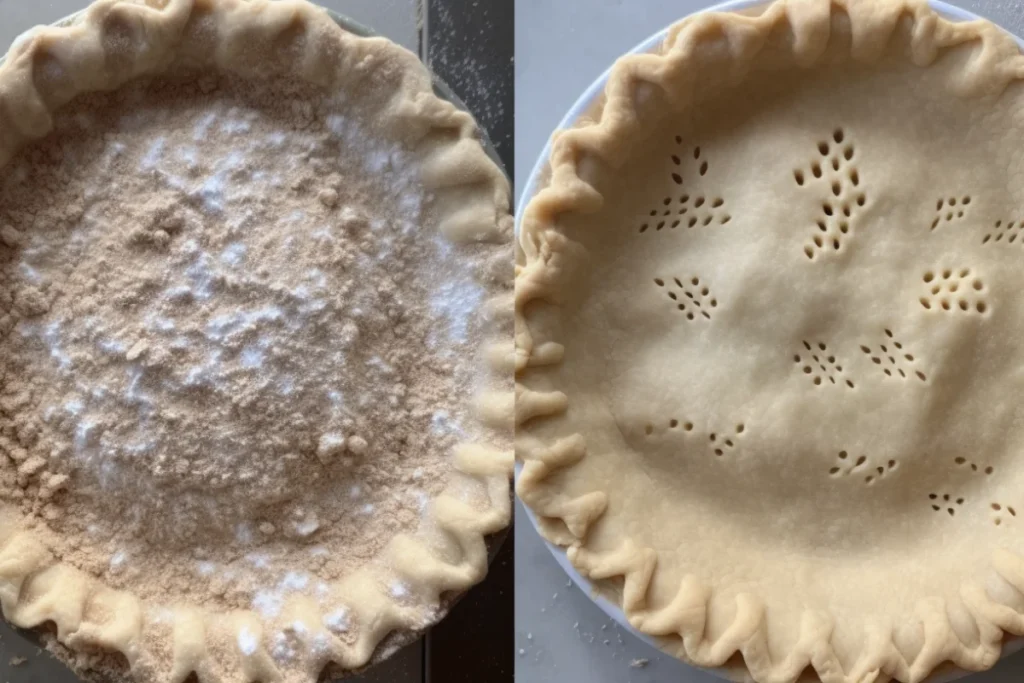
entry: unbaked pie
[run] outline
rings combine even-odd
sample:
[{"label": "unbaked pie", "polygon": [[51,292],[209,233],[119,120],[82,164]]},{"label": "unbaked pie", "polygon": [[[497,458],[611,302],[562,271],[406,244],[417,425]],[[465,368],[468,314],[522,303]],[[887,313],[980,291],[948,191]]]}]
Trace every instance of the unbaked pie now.
[{"label": "unbaked pie", "polygon": [[1024,383],[1024,195],[1019,182],[1024,165],[1024,60],[1014,40],[987,22],[951,23],[915,0],[792,0],[745,14],[701,14],[675,25],[655,53],[624,57],[612,69],[602,97],[577,125],[555,137],[545,180],[522,217],[517,274],[517,456],[524,464],[516,487],[548,539],[566,547],[571,563],[621,605],[630,623],[685,661],[759,683],[921,681],[939,669],[987,669],[999,658],[1005,637],[1024,634],[1024,431],[1019,396]]},{"label": "unbaked pie", "polygon": [[472,117],[434,95],[430,74],[412,54],[383,39],[352,36],[312,4],[287,0],[100,0],[66,27],[36,29],[18,42],[0,67],[0,596],[6,618],[24,628],[50,624],[62,655],[86,675],[123,675],[141,683],[314,681],[326,668],[355,670],[379,659],[442,616],[455,596],[482,578],[488,561],[484,536],[507,526],[510,513],[512,393],[512,233],[507,179],[485,152]]}]

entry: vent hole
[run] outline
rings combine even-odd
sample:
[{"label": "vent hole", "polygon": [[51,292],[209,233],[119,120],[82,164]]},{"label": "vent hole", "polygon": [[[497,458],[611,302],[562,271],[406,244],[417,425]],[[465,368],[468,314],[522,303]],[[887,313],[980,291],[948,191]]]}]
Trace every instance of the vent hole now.
[{"label": "vent hole", "polygon": [[836,129],[833,134],[833,139],[837,144],[842,143],[844,137],[844,133],[842,129]]},{"label": "vent hole", "polygon": [[819,153],[823,156],[827,156],[829,152],[829,145],[825,142],[820,142],[818,145],[818,149]]},{"label": "vent hole", "polygon": [[843,154],[844,158],[848,161],[852,159],[854,155],[854,149],[852,145],[848,145],[844,150]]},{"label": "vent hole", "polygon": [[802,171],[798,170],[794,172],[794,175],[796,182],[799,186],[803,186],[805,181]]},{"label": "vent hole", "polygon": [[682,176],[677,173],[672,173],[671,175],[673,180],[676,184],[681,185],[683,181]]},{"label": "vent hole", "polygon": [[707,173],[708,169],[708,164],[705,160],[701,165],[699,169],[699,173],[702,177],[703,176]]},{"label": "vent hole", "polygon": [[811,167],[812,173],[816,179],[822,177],[822,170],[820,164],[814,162]]},{"label": "vent hole", "polygon": [[832,191],[834,196],[838,197],[841,193],[841,186],[838,181],[834,181],[832,185]]},{"label": "vent hole", "polygon": [[849,175],[851,182],[855,187],[859,185],[859,172],[855,169],[850,171]]}]

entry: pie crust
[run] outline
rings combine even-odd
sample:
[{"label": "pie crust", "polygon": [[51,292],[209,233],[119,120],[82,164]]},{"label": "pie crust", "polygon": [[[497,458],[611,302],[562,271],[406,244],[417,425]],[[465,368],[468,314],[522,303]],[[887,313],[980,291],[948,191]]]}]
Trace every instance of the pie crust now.
[{"label": "pie crust", "polygon": [[782,0],[747,14],[704,13],[674,25],[656,52],[618,59],[599,100],[571,129],[556,134],[540,188],[521,217],[516,274],[516,454],[522,465],[516,492],[537,515],[539,529],[642,630],[679,659],[757,683],[921,681],[944,669],[984,670],[997,662],[1005,637],[1024,635],[1024,544],[1018,534],[1024,479],[1017,401],[1022,317],[1019,303],[1022,194],[1018,184],[1024,61],[1014,40],[989,22],[950,23],[916,0]]},{"label": "pie crust", "polygon": [[[110,573],[88,571],[55,555],[44,519],[49,503],[27,509],[15,499],[0,504],[0,603],[9,622],[27,629],[49,624],[79,670],[120,660],[129,666],[131,681],[179,683],[193,677],[201,683],[314,681],[328,667],[352,671],[388,654],[377,646],[440,620],[453,599],[485,576],[488,558],[485,536],[505,528],[510,520],[513,339],[512,238],[508,181],[484,150],[472,117],[434,94],[431,75],[413,54],[382,38],[362,38],[342,30],[323,9],[298,0],[98,0],[67,26],[37,28],[20,38],[0,66],[0,168],[21,162],[19,155],[61,129],[61,116],[83,98],[114,96],[177,72],[202,73],[201,96],[220,78],[270,87],[283,82],[344,98],[368,91],[371,129],[396,150],[375,167],[377,176],[401,166],[424,198],[421,225],[405,224],[405,235],[418,233],[455,269],[463,260],[472,297],[439,305],[438,321],[459,308],[464,339],[453,343],[446,372],[466,374],[467,389],[457,397],[467,419],[448,433],[447,473],[432,483],[438,494],[422,502],[420,519],[408,522],[359,567],[315,588],[345,609],[341,616],[299,588],[276,598],[270,617],[254,609],[225,609],[214,599],[192,600],[192,590],[176,601],[156,602],[134,590],[131,578],[109,582]],[[14,431],[6,421],[23,405],[6,393],[14,380],[0,364],[0,445],[5,468],[17,468],[18,484],[50,501],[76,486],[75,477],[48,471],[45,459],[15,457]],[[17,318],[40,314],[27,298],[5,294],[7,284],[0,280],[0,342],[17,331]],[[7,207],[0,207],[0,250],[21,248],[25,235],[8,227]],[[336,436],[326,435],[315,450],[325,466],[343,447]],[[347,449],[354,458],[373,455],[373,445],[349,436]],[[281,628],[289,633],[287,657],[273,647]],[[295,525],[298,540],[317,528],[304,519]],[[337,192],[319,195],[328,212],[336,207]],[[140,346],[126,352],[130,362],[146,351]],[[300,115],[315,119],[324,112],[307,112],[296,102]],[[125,561],[115,555],[111,569]],[[252,365],[263,356],[254,350]]]}]

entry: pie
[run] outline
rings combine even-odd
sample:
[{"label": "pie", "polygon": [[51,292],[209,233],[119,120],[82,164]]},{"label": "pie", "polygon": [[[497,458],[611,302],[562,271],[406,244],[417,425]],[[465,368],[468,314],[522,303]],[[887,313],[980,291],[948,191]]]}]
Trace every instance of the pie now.
[{"label": "pie", "polygon": [[513,253],[508,181],[485,151],[471,116],[434,95],[430,73],[411,53],[382,38],[362,38],[342,30],[323,9],[295,0],[99,0],[68,26],[36,29],[18,41],[0,68],[0,601],[13,625],[46,628],[53,646],[83,676],[148,683],[303,683],[377,662],[442,617],[456,596],[484,577],[488,556],[485,538],[509,524],[513,409]]},{"label": "pie", "polygon": [[655,53],[623,57],[612,68],[602,96],[572,128],[555,136],[544,181],[521,217],[516,280],[516,452],[523,465],[517,488],[548,540],[566,547],[570,562],[622,607],[631,624],[684,661],[757,683],[922,681],[947,669],[982,671],[997,662],[1005,639],[1024,634],[1024,434],[1019,397],[1024,380],[1024,222],[1021,143],[1024,138],[1024,58],[1013,38],[987,22],[950,23],[917,0],[782,0],[749,14],[703,13],[675,25]]}]

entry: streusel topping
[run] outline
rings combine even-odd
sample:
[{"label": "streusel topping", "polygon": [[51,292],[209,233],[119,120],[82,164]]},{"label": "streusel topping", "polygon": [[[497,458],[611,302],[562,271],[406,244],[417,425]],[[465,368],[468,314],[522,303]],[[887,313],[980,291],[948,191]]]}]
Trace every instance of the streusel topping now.
[{"label": "streusel topping", "polygon": [[256,88],[239,80],[181,77],[136,83],[114,93],[82,97],[58,119],[55,134],[16,157],[0,183],[0,449],[0,494],[45,524],[56,552],[83,569],[155,596],[182,591],[272,613],[279,591],[310,591],[372,557],[395,532],[416,529],[422,509],[447,481],[449,448],[470,429],[464,406],[473,381],[467,356],[477,336],[473,317],[484,297],[465,259],[423,222],[426,197],[400,146],[382,140],[356,106],[291,83]]}]

